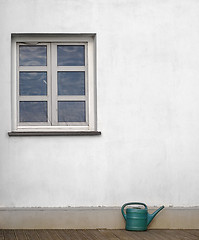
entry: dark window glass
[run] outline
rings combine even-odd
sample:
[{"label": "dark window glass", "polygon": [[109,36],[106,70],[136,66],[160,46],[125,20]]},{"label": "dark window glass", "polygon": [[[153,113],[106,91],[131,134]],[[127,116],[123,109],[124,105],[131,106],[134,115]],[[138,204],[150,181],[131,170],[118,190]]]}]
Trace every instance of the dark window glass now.
[{"label": "dark window glass", "polygon": [[85,101],[59,101],[58,104],[58,122],[86,122],[85,107]]},{"label": "dark window glass", "polygon": [[22,66],[46,66],[47,64],[47,46],[44,45],[40,46],[22,45],[20,46],[19,47],[19,65]]},{"label": "dark window glass", "polygon": [[57,65],[60,66],[84,66],[85,64],[85,46],[83,45],[58,45],[57,48]]},{"label": "dark window glass", "polygon": [[47,72],[20,72],[19,75],[19,94],[22,96],[28,95],[26,96],[35,95],[47,95]]},{"label": "dark window glass", "polygon": [[19,121],[22,122],[47,122],[48,119],[47,114],[47,102],[45,101],[22,101],[20,102],[19,103]]},{"label": "dark window glass", "polygon": [[75,72],[70,71],[66,72],[58,72],[57,78],[58,80],[58,95],[85,95],[85,72]]}]

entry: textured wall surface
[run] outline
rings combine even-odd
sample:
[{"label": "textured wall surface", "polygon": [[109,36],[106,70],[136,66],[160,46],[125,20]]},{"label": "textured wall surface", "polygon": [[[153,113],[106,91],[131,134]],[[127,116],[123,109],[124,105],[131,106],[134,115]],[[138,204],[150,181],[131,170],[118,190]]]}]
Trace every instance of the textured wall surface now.
[{"label": "textured wall surface", "polygon": [[[0,207],[46,207],[89,206],[121,206],[124,202],[133,201],[142,201],[151,206],[159,205],[188,207],[199,205],[198,177],[199,163],[199,33],[199,2],[195,0],[100,0],[96,1],[88,0],[83,1],[79,0],[0,0],[0,27],[1,31],[0,44],[0,71],[1,75],[0,84],[1,93],[0,100]],[[9,137],[7,133],[11,130],[11,33],[96,33],[97,41],[97,80],[98,130],[102,132],[102,136],[60,137]]]},{"label": "textured wall surface", "polygon": [[[0,208],[0,228],[3,229],[124,229],[126,224],[119,207],[85,207],[81,208],[77,207],[73,208],[71,207],[69,208]],[[199,229],[199,208],[172,208],[168,207],[170,208],[166,208],[154,218],[147,228],[151,229]],[[149,210],[150,213],[152,213],[158,208],[154,208]]]}]

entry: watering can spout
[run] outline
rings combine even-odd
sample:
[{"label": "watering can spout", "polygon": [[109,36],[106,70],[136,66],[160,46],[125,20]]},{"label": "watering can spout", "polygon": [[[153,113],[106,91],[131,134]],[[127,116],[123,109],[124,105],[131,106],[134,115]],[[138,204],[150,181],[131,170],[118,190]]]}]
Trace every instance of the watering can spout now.
[{"label": "watering can spout", "polygon": [[158,213],[165,207],[163,206],[161,206],[161,207],[154,212],[155,213],[149,214],[148,213],[147,223],[147,227],[153,219],[157,214]]}]

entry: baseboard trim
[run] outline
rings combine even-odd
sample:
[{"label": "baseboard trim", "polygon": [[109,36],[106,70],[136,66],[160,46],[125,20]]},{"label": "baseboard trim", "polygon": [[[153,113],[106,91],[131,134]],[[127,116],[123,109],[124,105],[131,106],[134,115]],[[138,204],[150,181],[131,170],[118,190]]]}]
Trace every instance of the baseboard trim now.
[{"label": "baseboard trim", "polygon": [[[79,208],[74,208],[70,207],[68,208],[0,208],[0,229],[98,229],[102,228],[107,229],[125,229],[125,222],[123,218],[121,213],[120,208],[115,207]],[[199,229],[199,207],[193,208],[166,208],[161,211],[154,219],[149,226],[149,229]],[[152,212],[151,208],[149,211]]]}]

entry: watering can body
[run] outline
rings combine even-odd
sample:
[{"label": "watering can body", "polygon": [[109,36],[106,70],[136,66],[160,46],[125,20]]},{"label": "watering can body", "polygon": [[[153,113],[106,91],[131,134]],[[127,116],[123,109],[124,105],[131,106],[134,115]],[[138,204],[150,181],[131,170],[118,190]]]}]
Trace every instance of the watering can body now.
[{"label": "watering can body", "polygon": [[[126,222],[126,230],[135,231],[143,231],[147,230],[147,227],[159,211],[160,211],[165,207],[163,206],[161,207],[151,214],[148,213],[148,209],[146,205],[146,204],[138,202],[130,202],[132,203],[127,203],[122,206],[121,211]],[[126,209],[126,213],[125,215],[124,208],[128,205],[141,205],[145,207],[143,208],[128,208]]]}]

